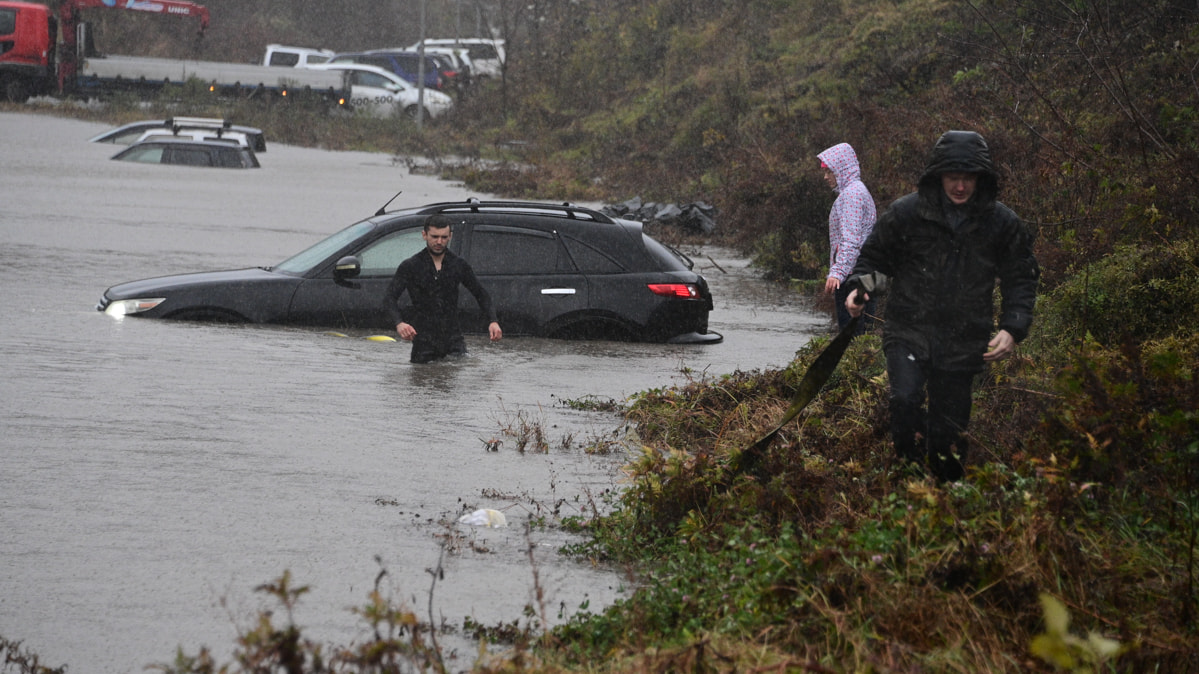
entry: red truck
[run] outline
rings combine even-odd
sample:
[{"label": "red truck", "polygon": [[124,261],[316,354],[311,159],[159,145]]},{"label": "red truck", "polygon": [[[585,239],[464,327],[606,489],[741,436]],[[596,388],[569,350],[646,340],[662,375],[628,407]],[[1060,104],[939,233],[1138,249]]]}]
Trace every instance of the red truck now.
[{"label": "red truck", "polygon": [[88,23],[82,21],[81,10],[96,8],[136,11],[198,19],[201,35],[208,28],[210,14],[204,6],[185,0],[60,0],[57,16],[47,5],[31,2],[0,0],[0,98],[21,103],[33,96],[49,94],[99,96],[120,91],[155,94],[165,86],[182,84],[192,78],[207,83],[214,95],[228,96],[295,97],[316,96],[334,105],[345,105],[351,90],[345,74],[341,72],[274,68],[256,65],[122,56],[99,56],[86,52]]}]

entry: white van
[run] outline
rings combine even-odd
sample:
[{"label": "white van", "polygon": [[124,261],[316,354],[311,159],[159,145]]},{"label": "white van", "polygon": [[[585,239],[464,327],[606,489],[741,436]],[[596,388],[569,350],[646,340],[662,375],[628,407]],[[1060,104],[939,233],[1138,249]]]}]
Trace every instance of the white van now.
[{"label": "white van", "polygon": [[[500,77],[502,65],[506,59],[504,40],[496,40],[485,38],[427,38],[422,42],[428,48],[453,48],[465,50],[471,64],[471,76],[475,78]],[[421,46],[421,41],[408,48],[415,51]]]},{"label": "white van", "polygon": [[263,65],[270,66],[293,67],[304,67],[327,62],[336,54],[332,50],[295,47],[277,44],[269,44],[266,48]]},{"label": "white van", "polygon": [[[344,62],[309,65],[308,69],[345,71],[350,73],[351,89],[351,104],[353,108],[371,116],[386,117],[402,113],[414,119],[418,113],[420,93],[416,87],[394,73],[372,65]],[[424,116],[430,119],[438,117],[452,107],[454,101],[449,96],[438,91],[426,88],[424,92]]]}]

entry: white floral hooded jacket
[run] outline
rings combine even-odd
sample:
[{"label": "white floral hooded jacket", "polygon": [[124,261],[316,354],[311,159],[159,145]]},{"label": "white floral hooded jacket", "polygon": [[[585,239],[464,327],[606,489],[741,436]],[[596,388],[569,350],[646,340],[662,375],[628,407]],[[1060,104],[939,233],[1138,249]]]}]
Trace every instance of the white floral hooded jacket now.
[{"label": "white floral hooded jacket", "polygon": [[831,170],[836,178],[838,195],[831,209],[829,218],[830,262],[829,277],[844,283],[854,268],[862,245],[873,229],[877,216],[875,203],[872,196],[860,177],[860,166],[854,150],[848,143],[841,143],[823,151],[817,155],[821,162]]}]

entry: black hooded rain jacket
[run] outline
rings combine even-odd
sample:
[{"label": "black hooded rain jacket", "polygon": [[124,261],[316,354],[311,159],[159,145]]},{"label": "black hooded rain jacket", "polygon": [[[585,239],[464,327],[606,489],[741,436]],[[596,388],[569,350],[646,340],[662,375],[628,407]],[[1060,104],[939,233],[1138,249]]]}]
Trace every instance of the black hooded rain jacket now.
[{"label": "black hooded rain jacket", "polygon": [[[1001,296],[998,329],[1007,330],[1018,343],[1029,334],[1040,270],[1032,252],[1032,236],[1014,212],[996,200],[999,185],[987,145],[979,133],[951,130],[940,138],[915,192],[896,200],[881,217],[863,247],[853,273],[857,275],[879,271],[891,278],[885,312],[884,345],[903,344],[918,358],[946,371],[981,371],[987,345],[995,331],[994,288],[998,280]],[[948,218],[940,175],[950,172],[971,172],[979,175],[974,197],[965,206],[965,218],[955,229]]]}]

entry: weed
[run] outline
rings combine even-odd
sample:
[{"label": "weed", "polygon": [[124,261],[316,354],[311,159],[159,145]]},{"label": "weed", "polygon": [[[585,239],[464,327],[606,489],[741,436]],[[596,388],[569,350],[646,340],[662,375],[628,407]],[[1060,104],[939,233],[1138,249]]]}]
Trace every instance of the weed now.
[{"label": "weed", "polygon": [[502,430],[504,434],[514,439],[516,451],[523,454],[527,451],[532,451],[538,453],[548,453],[549,445],[545,435],[544,428],[540,421],[530,420],[525,410],[519,410]]},{"label": "weed", "polygon": [[[572,399],[564,398],[559,398],[560,404],[570,409],[582,411],[617,412],[621,410],[621,404],[613,399],[602,400],[593,395],[586,395],[581,397]],[[557,397],[551,394],[552,399]]]},{"label": "weed", "polygon": [[1030,646],[1031,653],[1058,669],[1078,674],[1091,674],[1107,662],[1114,659],[1127,649],[1118,642],[1093,632],[1085,639],[1075,636],[1069,632],[1070,615],[1061,601],[1050,595],[1042,593],[1040,599],[1044,615],[1045,632],[1035,637]]},{"label": "weed", "polygon": [[0,672],[13,672],[17,674],[66,674],[67,666],[52,668],[41,664],[39,656],[22,647],[22,642],[9,640],[0,635],[0,656],[3,656],[3,660],[0,664]]}]

